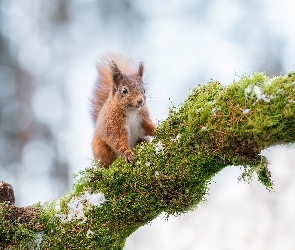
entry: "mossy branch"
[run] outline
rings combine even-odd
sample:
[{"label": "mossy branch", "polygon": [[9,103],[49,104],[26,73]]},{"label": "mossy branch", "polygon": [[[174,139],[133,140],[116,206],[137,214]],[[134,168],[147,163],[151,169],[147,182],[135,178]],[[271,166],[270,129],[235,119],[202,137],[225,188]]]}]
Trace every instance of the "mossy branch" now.
[{"label": "mossy branch", "polygon": [[[266,159],[260,155],[261,150],[277,144],[295,143],[295,73],[270,79],[260,72],[243,78],[226,87],[212,81],[206,85],[195,88],[181,107],[170,109],[168,118],[159,124],[155,138],[151,144],[142,144],[136,148],[135,160],[133,165],[125,163],[121,157],[108,169],[98,169],[91,167],[80,173],[71,193],[64,196],[60,200],[34,206],[34,216],[27,222],[22,213],[16,213],[17,207],[3,203],[0,207],[0,249],[123,249],[127,237],[141,226],[151,221],[163,212],[174,215],[179,215],[195,208],[204,198],[208,191],[207,187],[214,175],[227,166],[231,165],[244,167],[244,171],[240,177],[249,182],[256,173],[260,182],[270,189],[272,185]],[[36,235],[36,231],[42,231]]]}]

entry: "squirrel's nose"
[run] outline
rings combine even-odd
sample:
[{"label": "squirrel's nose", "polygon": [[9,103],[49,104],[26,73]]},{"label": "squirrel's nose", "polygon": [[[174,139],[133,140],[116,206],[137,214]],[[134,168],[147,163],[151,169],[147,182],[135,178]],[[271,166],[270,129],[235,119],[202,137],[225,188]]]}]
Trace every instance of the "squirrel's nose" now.
[{"label": "squirrel's nose", "polygon": [[137,103],[138,105],[142,105],[143,103],[143,99],[141,98],[139,99],[137,99]]}]

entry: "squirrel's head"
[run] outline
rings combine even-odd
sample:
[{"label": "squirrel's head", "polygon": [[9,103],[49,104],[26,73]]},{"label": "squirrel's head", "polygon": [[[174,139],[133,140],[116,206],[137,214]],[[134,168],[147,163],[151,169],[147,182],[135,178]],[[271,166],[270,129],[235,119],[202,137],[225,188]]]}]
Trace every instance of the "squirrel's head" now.
[{"label": "squirrel's head", "polygon": [[136,74],[130,75],[126,75],[122,73],[116,63],[112,60],[111,66],[113,85],[112,93],[115,98],[119,103],[123,110],[135,110],[140,108],[144,105],[146,100],[144,87],[142,79],[144,70],[143,62],[140,62],[137,73]]}]

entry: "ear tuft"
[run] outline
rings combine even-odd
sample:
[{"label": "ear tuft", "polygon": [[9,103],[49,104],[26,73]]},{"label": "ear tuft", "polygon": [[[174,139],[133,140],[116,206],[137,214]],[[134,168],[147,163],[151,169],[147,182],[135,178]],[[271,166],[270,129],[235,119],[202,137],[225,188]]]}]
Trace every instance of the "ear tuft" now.
[{"label": "ear tuft", "polygon": [[123,78],[123,75],[116,63],[113,60],[111,63],[111,68],[112,74],[114,85],[117,85],[115,86],[119,85],[119,84]]},{"label": "ear tuft", "polygon": [[144,71],[144,67],[143,62],[140,62],[139,64],[138,73],[138,77],[139,75],[142,79]]}]

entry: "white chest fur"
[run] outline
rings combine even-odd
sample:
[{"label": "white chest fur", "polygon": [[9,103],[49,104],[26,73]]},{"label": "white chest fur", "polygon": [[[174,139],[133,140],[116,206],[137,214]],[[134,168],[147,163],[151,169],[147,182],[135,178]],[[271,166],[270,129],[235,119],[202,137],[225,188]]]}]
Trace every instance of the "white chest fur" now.
[{"label": "white chest fur", "polygon": [[137,142],[139,138],[144,138],[144,131],[141,126],[141,120],[138,114],[138,110],[134,111],[131,111],[127,112],[126,117],[126,121],[125,125],[128,135],[128,139],[129,145],[131,149],[135,147]]}]

